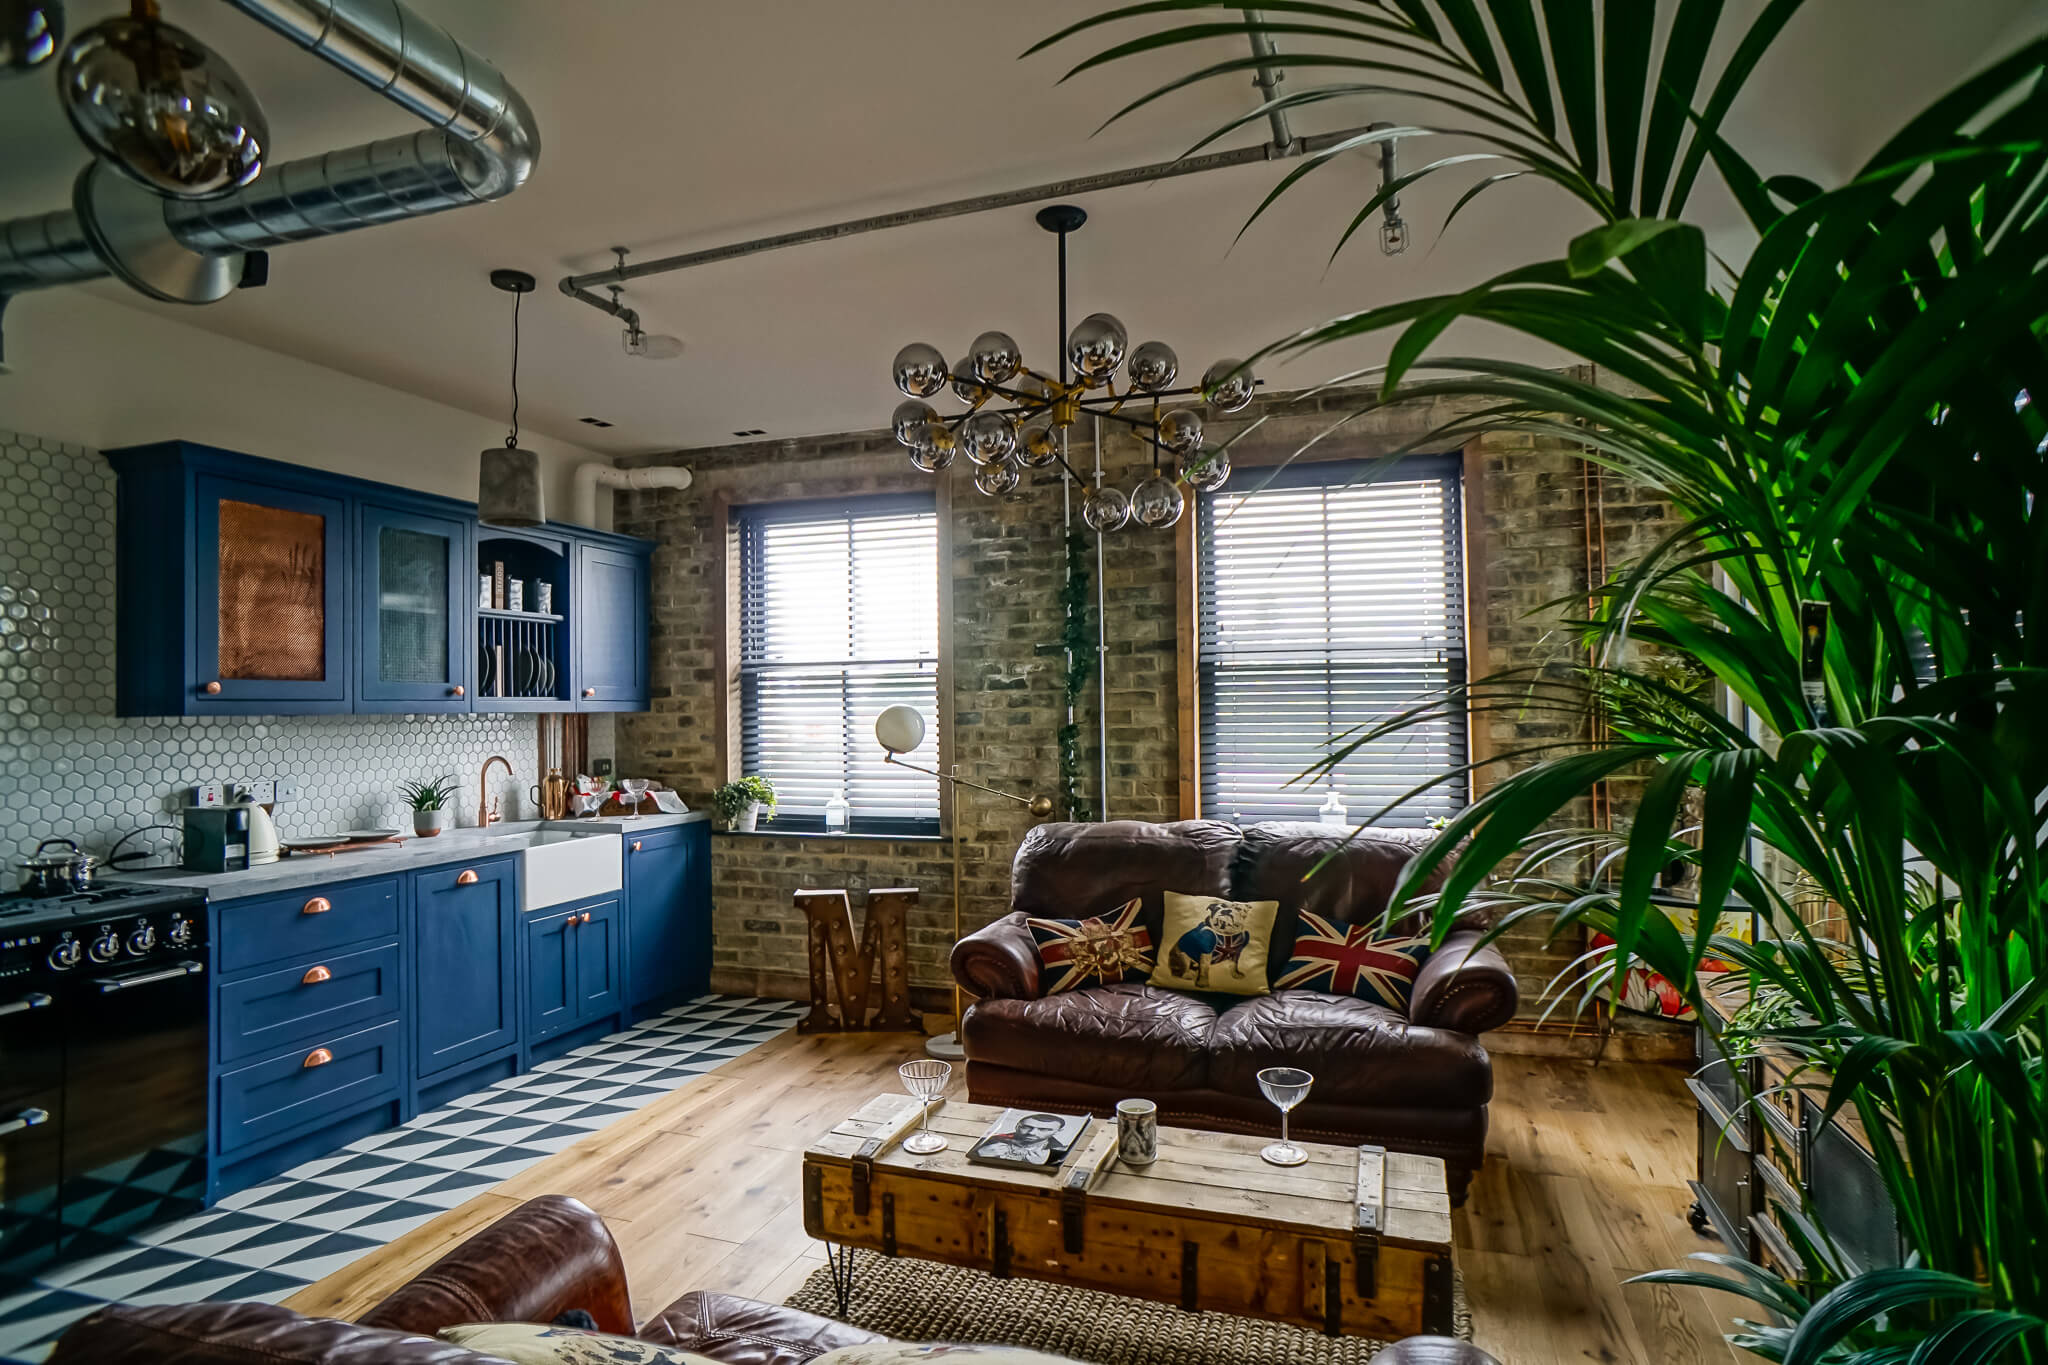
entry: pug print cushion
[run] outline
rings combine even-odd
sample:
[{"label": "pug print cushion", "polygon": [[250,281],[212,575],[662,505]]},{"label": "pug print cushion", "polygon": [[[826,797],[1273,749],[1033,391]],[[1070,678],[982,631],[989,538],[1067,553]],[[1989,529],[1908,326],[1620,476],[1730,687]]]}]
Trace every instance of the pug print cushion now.
[{"label": "pug print cushion", "polygon": [[1211,896],[1192,896],[1169,891],[1164,894],[1164,917],[1157,962],[1149,984],[1177,990],[1244,995],[1269,994],[1267,978],[1268,949],[1278,905],[1277,901],[1237,902]]}]

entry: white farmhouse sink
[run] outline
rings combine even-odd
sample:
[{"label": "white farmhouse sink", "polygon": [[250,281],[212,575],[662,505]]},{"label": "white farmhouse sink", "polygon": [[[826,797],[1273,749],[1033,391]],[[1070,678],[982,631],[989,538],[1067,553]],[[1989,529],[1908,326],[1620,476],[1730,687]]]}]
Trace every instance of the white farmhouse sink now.
[{"label": "white farmhouse sink", "polygon": [[520,910],[532,911],[622,889],[622,853],[620,836],[614,833],[588,833],[560,830],[537,830],[480,839],[494,850],[517,850],[521,861]]}]

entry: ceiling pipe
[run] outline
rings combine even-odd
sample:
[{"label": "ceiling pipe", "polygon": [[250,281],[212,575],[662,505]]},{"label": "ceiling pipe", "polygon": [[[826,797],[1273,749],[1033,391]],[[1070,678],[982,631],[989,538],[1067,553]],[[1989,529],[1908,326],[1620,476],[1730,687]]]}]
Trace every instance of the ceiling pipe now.
[{"label": "ceiling pipe", "polygon": [[[1379,124],[1298,138],[1293,135],[1284,109],[1267,111],[1274,141],[1256,146],[1170,160],[872,216],[653,259],[561,279],[560,292],[635,327],[641,325],[638,312],[592,290],[788,248],[941,220],[1015,207],[1262,162],[1312,155],[1389,125]],[[1281,73],[1263,60],[1279,55],[1269,36],[1256,26],[1264,22],[1261,11],[1245,9],[1253,52],[1261,61],[1254,80],[1269,102],[1276,97]]]},{"label": "ceiling pipe", "polygon": [[0,223],[0,296],[114,275],[147,295],[173,302],[212,303],[244,281],[244,257],[271,248],[500,199],[527,181],[539,157],[540,139],[534,116],[519,92],[488,62],[395,0],[225,0],[234,7],[430,124],[426,130],[313,155],[269,168],[255,183],[218,200],[167,202],[92,165],[80,176],[71,208]]},{"label": "ceiling pipe", "polygon": [[572,520],[577,524],[596,529],[611,529],[599,525],[597,491],[600,486],[617,489],[688,489],[694,480],[690,469],[678,466],[656,466],[622,469],[596,462],[584,462],[575,467],[572,478]]}]

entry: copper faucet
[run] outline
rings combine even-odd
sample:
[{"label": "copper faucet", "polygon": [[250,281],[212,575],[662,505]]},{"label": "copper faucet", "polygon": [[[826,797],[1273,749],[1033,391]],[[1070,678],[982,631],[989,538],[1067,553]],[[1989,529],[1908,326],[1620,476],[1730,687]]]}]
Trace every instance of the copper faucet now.
[{"label": "copper faucet", "polygon": [[502,820],[497,799],[489,794],[488,777],[492,763],[503,765],[509,779],[514,775],[508,759],[494,754],[485,760],[480,775],[480,791],[477,823],[480,828]]}]

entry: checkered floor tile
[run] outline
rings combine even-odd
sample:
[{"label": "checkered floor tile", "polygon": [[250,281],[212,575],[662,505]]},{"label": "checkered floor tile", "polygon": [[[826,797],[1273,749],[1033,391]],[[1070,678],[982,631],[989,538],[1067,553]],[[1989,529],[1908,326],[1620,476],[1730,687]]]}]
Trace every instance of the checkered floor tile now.
[{"label": "checkered floor tile", "polygon": [[676,1009],[511,1079],[468,1095],[226,1198],[202,1213],[113,1237],[28,1282],[0,1280],[0,1365],[40,1361],[65,1327],[104,1303],[163,1304],[203,1301],[277,1301],[539,1161],[786,1030],[803,1010],[794,1003],[713,996]]}]

